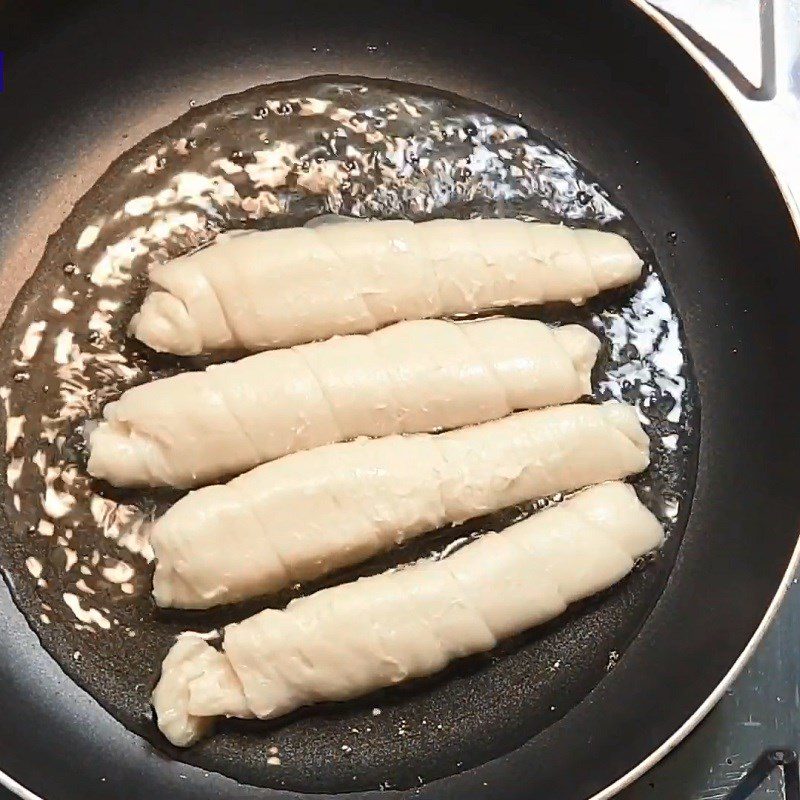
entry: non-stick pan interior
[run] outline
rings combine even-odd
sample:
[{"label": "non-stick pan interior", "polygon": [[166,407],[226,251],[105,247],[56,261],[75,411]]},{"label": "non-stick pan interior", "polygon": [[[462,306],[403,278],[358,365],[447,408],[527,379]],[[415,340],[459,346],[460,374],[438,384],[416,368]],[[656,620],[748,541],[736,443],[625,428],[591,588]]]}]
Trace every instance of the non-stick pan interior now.
[{"label": "non-stick pan interior", "polygon": [[[680,323],[648,246],[633,220],[581,168],[518,120],[457,97],[406,83],[339,76],[258,87],[197,109],[120,158],[77,206],[50,244],[36,273],[15,302],[4,327],[6,349],[18,354],[1,379],[12,420],[25,410],[22,434],[9,451],[4,507],[9,532],[0,549],[19,604],[44,645],[69,674],[125,725],[163,749],[166,744],[151,720],[148,687],[176,633],[183,628],[208,630],[285,600],[286,596],[206,613],[162,612],[154,609],[142,536],[151,517],[175,501],[178,492],[120,490],[86,478],[82,428],[127,387],[205,364],[208,359],[182,359],[153,353],[124,335],[130,316],[140,303],[148,261],[205,240],[208,229],[323,224],[334,217],[531,216],[615,230],[626,234],[647,262],[646,274],[635,284],[585,304],[511,310],[504,313],[582,324],[598,332],[605,344],[595,374],[594,400],[621,398],[637,406],[651,435],[653,464],[636,482],[642,497],[664,523],[668,542],[621,587],[487,656],[456,664],[444,675],[351,703],[305,711],[268,725],[230,723],[189,752],[169,754],[249,783],[326,790],[410,785],[481,763],[528,739],[568,712],[613,667],[656,601],[672,566],[689,510],[699,431],[697,392]],[[371,573],[450,550],[470,536],[504,527],[538,508],[530,503],[419,539],[364,566]],[[38,340],[35,355],[27,355],[23,343]]]},{"label": "non-stick pan interior", "polygon": [[[596,18],[583,6],[508,7],[501,13],[451,16],[442,6],[396,6],[391,13],[356,9],[360,25],[343,27],[339,15],[311,5],[302,26],[289,10],[221,10],[200,4],[189,18],[166,19],[170,11],[146,6],[132,19],[95,10],[45,45],[35,62],[56,63],[60,49],[87,53],[87,61],[73,58],[57,93],[30,60],[24,69],[28,92],[37,91],[44,105],[2,119],[7,129],[17,125],[16,147],[3,156],[4,186],[15,188],[3,215],[12,221],[3,241],[9,286],[31,270],[56,206],[63,200],[62,217],[82,187],[79,178],[56,181],[55,174],[95,177],[127,143],[183,112],[187,105],[256,83],[316,72],[365,73],[434,85],[518,114],[566,147],[610,188],[640,226],[676,297],[695,360],[704,410],[700,478],[693,516],[667,590],[636,641],[588,700],[549,727],[522,750],[443,784],[458,792],[488,784],[492,796],[540,790],[554,796],[582,796],[626,770],[686,717],[724,672],[757,624],[794,545],[795,514],[790,500],[796,443],[788,406],[793,380],[782,365],[791,362],[797,333],[792,312],[794,242],[783,207],[765,169],[729,110],[677,51],[621,5]],[[388,757],[403,762],[383,781],[409,786],[416,763],[427,765],[423,779],[453,772],[514,747],[537,730],[530,716],[542,720],[579,700],[591,686],[579,673],[554,670],[558,703],[522,693],[561,657],[587,665],[592,676],[604,673],[612,646],[597,635],[613,631],[622,648],[638,626],[621,623],[643,572],[572,621],[571,633],[551,652],[518,641],[501,660],[488,659],[438,681],[375,702],[387,735],[377,749],[364,748],[363,762],[351,761],[356,786],[376,785],[370,767]],[[65,752],[87,754],[80,762],[90,792],[113,780],[146,794],[146,787],[201,787],[206,796],[229,796],[232,785],[157,756],[125,734],[94,705],[63,700],[75,687],[59,682],[20,617],[10,613],[4,623],[19,630],[1,665],[10,687],[4,741],[16,721],[46,713],[49,726],[30,726],[14,737],[33,736],[28,752],[48,753],[54,772]],[[339,711],[309,718],[324,748],[309,756],[310,787],[343,789],[342,739],[329,728]],[[421,699],[430,703],[435,725],[444,713],[464,755],[419,752],[422,721],[403,710]],[[8,769],[44,791],[48,776],[34,770],[21,750],[10,755]],[[106,52],[103,37],[122,25],[128,33]],[[75,171],[76,155],[97,152],[91,166]],[[92,83],[88,60],[98,57],[103,82]],[[281,735],[277,728],[260,735],[265,748]]]}]

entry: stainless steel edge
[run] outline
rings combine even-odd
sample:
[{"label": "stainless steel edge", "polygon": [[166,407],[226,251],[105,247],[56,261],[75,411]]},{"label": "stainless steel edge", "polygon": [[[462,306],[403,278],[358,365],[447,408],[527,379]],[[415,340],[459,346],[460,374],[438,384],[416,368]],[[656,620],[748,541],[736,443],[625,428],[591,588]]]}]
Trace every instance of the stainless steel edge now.
[{"label": "stainless steel edge", "polygon": [[0,785],[13,793],[22,800],[46,800],[35,794],[16,781],[4,772],[0,771]]}]

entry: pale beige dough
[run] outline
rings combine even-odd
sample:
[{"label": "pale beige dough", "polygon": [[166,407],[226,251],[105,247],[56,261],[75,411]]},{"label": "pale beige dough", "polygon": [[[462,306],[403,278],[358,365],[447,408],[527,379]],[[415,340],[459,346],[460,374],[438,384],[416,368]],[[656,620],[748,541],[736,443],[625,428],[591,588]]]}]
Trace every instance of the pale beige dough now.
[{"label": "pale beige dough", "polygon": [[553,329],[537,321],[499,318],[459,323],[441,320],[404,321],[367,335],[351,335],[282,350],[266,352],[197,372],[187,372],[130,389],[104,408],[103,419],[90,435],[89,473],[117,485],[138,485],[192,487],[233,475],[290,453],[363,436],[375,437],[455,428],[505,416],[513,411],[567,403],[590,391],[590,373],[600,345],[596,336],[576,324]]},{"label": "pale beige dough", "polygon": [[425,434],[357,440],[290,455],[259,467],[225,484],[205,487],[184,497],[155,523],[150,538],[155,553],[154,594],[158,606],[205,608],[279,590],[294,583],[311,580],[389,549],[427,531],[525,501],[625,477],[643,470],[649,462],[649,441],[633,408],[612,401],[603,405],[572,405],[518,413],[506,418],[437,435]]},{"label": "pale beige dough", "polygon": [[578,304],[604,290],[631,282],[639,276],[643,264],[627,241],[615,233],[512,220],[480,220],[388,221],[222,234],[208,247],[153,268],[149,276],[153,287],[130,326],[131,333],[156,350],[188,356],[215,349],[240,348],[256,350],[294,345],[339,334],[366,333],[397,321],[471,313],[491,308],[569,301]]},{"label": "pale beige dough", "polygon": [[161,731],[175,744],[186,747],[208,732],[213,716],[274,718],[311,703],[346,700],[388,685],[437,672],[454,659],[493,648],[498,641],[560,615],[568,604],[609,587],[630,572],[637,558],[659,546],[664,536],[659,522],[639,501],[631,486],[616,482],[595,486],[502,532],[484,536],[442,560],[424,563],[333,587],[291,602],[284,610],[268,610],[225,628],[221,652],[202,639],[186,635],[177,641],[166,659],[152,699]]}]

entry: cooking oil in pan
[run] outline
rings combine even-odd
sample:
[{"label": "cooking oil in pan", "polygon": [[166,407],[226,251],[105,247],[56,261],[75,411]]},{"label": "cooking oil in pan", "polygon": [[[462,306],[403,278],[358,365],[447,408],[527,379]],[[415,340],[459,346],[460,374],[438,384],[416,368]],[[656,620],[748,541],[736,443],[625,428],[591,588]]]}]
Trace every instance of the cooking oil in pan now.
[{"label": "cooking oil in pan", "polygon": [[[442,676],[358,702],[300,713],[276,724],[226,723],[215,737],[176,757],[257,784],[326,791],[378,787],[388,780],[410,784],[463,768],[460,746],[465,737],[485,743],[481,757],[488,759],[529,737],[567,711],[603,674],[610,652],[620,653],[642,623],[663,586],[689,510],[699,409],[681,322],[644,238],[635,223],[571,157],[522,122],[475,103],[422,87],[364,79],[310,80],[253,89],[196,109],[142,142],[117,161],[70,214],[16,301],[2,331],[7,358],[0,375],[5,430],[4,535],[0,542],[3,569],[19,606],[49,652],[68,673],[124,724],[164,748],[149,709],[149,684],[175,634],[185,628],[208,630],[255,611],[268,601],[198,614],[157,612],[149,596],[152,555],[146,523],[180,495],[170,491],[124,491],[89,479],[85,469],[85,433],[105,404],[133,385],[207,364],[207,359],[156,355],[124,334],[146,288],[147,266],[211,241],[222,230],[330,223],[330,215],[350,218],[515,217],[610,229],[628,236],[648,265],[639,284],[598,297],[582,308],[563,306],[509,311],[555,322],[579,322],[602,334],[606,345],[595,375],[596,399],[617,398],[636,405],[653,441],[653,467],[635,482],[641,497],[663,520],[669,537],[659,557],[605,596],[487,656],[455,665]],[[439,557],[473,537],[523,518],[542,504],[528,504],[430,535],[347,574],[350,578],[420,558]]]}]

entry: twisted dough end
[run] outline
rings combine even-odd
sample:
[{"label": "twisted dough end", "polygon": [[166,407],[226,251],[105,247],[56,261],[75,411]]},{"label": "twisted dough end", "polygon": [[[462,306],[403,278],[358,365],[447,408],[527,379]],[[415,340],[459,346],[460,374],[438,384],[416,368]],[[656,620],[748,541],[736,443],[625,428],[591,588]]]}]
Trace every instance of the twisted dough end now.
[{"label": "twisted dough end", "polygon": [[105,412],[106,419],[100,422],[90,434],[88,443],[90,452],[87,469],[91,476],[103,479],[116,486],[140,486],[149,484],[150,469],[147,456],[148,442],[134,435],[125,423],[113,419],[113,403],[107,406]]},{"label": "twisted dough end", "polygon": [[643,427],[636,408],[617,401],[609,401],[602,404],[603,411],[607,418],[636,448],[642,456],[641,470],[645,469],[649,463],[650,439],[648,434]]},{"label": "twisted dough end", "polygon": [[581,228],[578,240],[588,260],[595,281],[600,290],[615,288],[625,285],[637,279],[641,273],[643,262],[626,239],[614,233]]},{"label": "twisted dough end", "polygon": [[162,291],[152,291],[146,297],[139,312],[133,316],[127,332],[158,352],[167,352],[183,356],[198,355],[203,351],[203,338],[197,322],[189,313],[185,304],[175,295]]},{"label": "twisted dough end", "polygon": [[580,390],[582,395],[588,395],[592,393],[591,382],[591,373],[596,361],[601,344],[597,336],[580,326],[572,324],[557,328],[553,332],[554,337],[570,358],[575,368]]},{"label": "twisted dough end", "polygon": [[[218,593],[222,594],[225,588],[225,582],[222,577],[215,591],[204,593],[198,589],[191,580],[184,578],[180,570],[169,556],[157,559],[154,571],[152,595],[157,606],[162,608],[206,609],[213,605]],[[170,553],[169,541],[161,535],[162,528],[153,525],[151,544],[162,552]]]},{"label": "twisted dough end", "polygon": [[[231,521],[231,516],[224,514],[231,504],[231,492],[226,485],[211,485],[192,492],[173,505],[150,529],[150,545],[158,555],[153,575],[153,597],[157,606],[167,608],[206,609],[219,603],[234,602],[247,596],[238,597],[232,592],[228,572],[213,556],[198,559],[199,564],[192,561],[187,551],[192,545],[195,535],[202,535],[210,527],[213,531],[214,515],[205,513],[207,508],[221,510],[224,518]],[[198,580],[197,569],[206,574],[205,580]],[[204,570],[202,562],[214,564]],[[264,591],[268,592],[272,586],[266,585]],[[226,533],[233,535],[233,531],[226,530]],[[228,546],[238,547],[234,542]]]},{"label": "twisted dough end", "polygon": [[[224,715],[248,718],[253,716],[246,702],[241,684],[226,655],[212,647],[206,639],[195,633],[186,633],[180,635],[163,661],[161,675],[151,697],[159,728],[171,743],[179,747],[188,747],[210,733],[216,717]],[[202,714],[192,713],[202,709]]]},{"label": "twisted dough end", "polygon": [[217,651],[202,638],[184,635],[180,637],[170,650],[163,662],[161,676],[152,694],[152,703],[156,711],[158,727],[171,743],[179,747],[188,747],[210,732],[214,721],[213,717],[204,717],[194,716],[189,713],[189,684],[204,671],[204,665],[212,660]]}]

